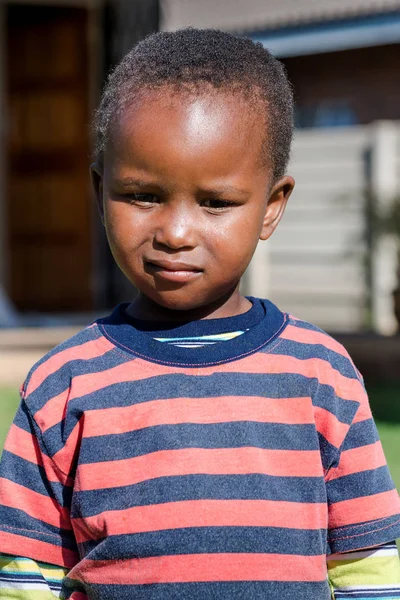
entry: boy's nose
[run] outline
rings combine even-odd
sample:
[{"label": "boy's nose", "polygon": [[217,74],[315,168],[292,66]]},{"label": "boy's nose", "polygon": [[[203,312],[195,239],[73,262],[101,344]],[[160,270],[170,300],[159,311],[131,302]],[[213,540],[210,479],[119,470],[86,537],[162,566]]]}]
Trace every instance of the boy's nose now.
[{"label": "boy's nose", "polygon": [[155,236],[155,241],[159,244],[175,250],[194,247],[195,243],[194,226],[193,217],[186,212],[181,212],[171,211],[164,215],[164,217],[156,229]]}]

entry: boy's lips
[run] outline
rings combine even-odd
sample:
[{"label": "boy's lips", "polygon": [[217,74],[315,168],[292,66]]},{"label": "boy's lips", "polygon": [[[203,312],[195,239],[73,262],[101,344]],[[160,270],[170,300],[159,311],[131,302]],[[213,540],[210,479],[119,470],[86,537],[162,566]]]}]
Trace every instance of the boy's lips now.
[{"label": "boy's lips", "polygon": [[153,274],[165,280],[176,282],[186,282],[198,276],[203,271],[200,268],[190,264],[178,261],[162,260],[146,260],[145,263],[148,270]]}]

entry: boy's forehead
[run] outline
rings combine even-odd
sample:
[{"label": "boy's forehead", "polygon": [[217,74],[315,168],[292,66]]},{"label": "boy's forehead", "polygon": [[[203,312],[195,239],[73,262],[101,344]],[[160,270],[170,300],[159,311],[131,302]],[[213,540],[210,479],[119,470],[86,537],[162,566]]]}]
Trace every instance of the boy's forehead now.
[{"label": "boy's forehead", "polygon": [[124,110],[112,128],[110,149],[115,158],[122,160],[133,154],[143,154],[147,149],[155,157],[158,153],[168,151],[169,155],[184,153],[185,157],[196,156],[208,156],[211,151],[216,159],[225,157],[227,162],[231,159],[241,161],[246,160],[261,163],[262,148],[266,133],[265,120],[259,108],[231,93],[188,94],[177,91],[169,93],[161,89],[155,93],[145,94]]}]

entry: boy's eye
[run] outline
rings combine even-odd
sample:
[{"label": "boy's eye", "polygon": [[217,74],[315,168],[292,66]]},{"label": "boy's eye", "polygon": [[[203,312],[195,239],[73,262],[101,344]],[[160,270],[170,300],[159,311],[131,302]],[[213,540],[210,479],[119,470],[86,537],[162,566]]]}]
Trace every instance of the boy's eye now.
[{"label": "boy's eye", "polygon": [[144,206],[149,206],[147,205],[158,203],[158,197],[153,194],[143,193],[134,193],[129,195],[129,199],[131,204],[141,205]]},{"label": "boy's eye", "polygon": [[234,205],[234,203],[230,201],[218,199],[208,199],[203,202],[203,206],[204,206],[215,211],[222,211]]}]

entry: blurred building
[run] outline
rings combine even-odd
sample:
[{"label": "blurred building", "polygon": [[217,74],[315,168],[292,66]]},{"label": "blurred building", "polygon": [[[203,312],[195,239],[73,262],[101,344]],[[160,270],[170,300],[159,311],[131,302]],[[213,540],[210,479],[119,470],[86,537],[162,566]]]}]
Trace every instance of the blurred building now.
[{"label": "blurred building", "polygon": [[90,193],[88,172],[91,152],[90,120],[107,71],[138,39],[159,28],[158,0],[117,0],[110,2],[91,0],[46,0],[18,2],[0,0],[0,320],[16,322],[16,313],[79,313],[112,304],[119,280],[105,243]]},{"label": "blurred building", "polygon": [[331,330],[356,331],[369,326],[386,333],[393,330],[391,291],[394,286],[395,256],[389,243],[371,258],[368,245],[364,190],[369,187],[383,202],[400,188],[400,76],[400,0],[52,0],[18,2],[0,0],[0,293],[0,312],[4,294],[18,311],[78,313],[103,308],[128,297],[131,291],[111,260],[91,199],[87,176],[90,159],[90,114],[97,102],[105,73],[136,40],[157,29],[175,29],[186,26],[215,27],[253,37],[284,61],[295,90],[297,131],[291,168],[298,185],[282,225],[269,243],[260,245],[244,283],[246,292],[269,296],[283,308]]},{"label": "blurred building", "polygon": [[163,5],[164,10],[163,29],[174,29],[187,26],[204,27],[214,27],[243,34],[259,41],[285,63],[296,93],[297,107],[297,126],[302,127],[315,127],[349,125],[367,123],[377,119],[400,119],[400,79],[397,74],[400,61],[400,0],[203,0],[199,2],[192,0],[164,0]]}]

